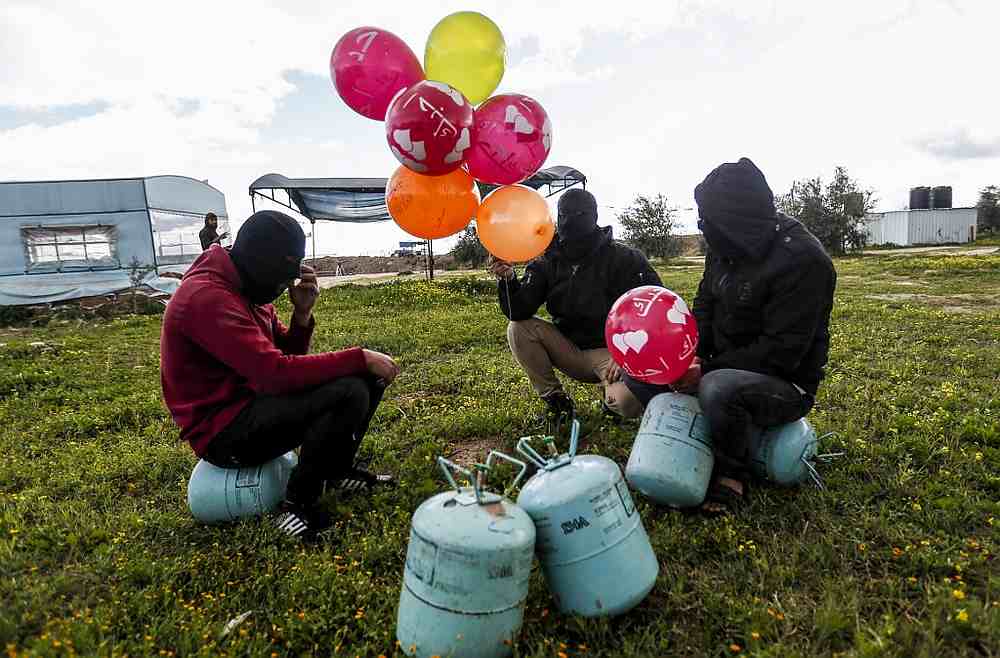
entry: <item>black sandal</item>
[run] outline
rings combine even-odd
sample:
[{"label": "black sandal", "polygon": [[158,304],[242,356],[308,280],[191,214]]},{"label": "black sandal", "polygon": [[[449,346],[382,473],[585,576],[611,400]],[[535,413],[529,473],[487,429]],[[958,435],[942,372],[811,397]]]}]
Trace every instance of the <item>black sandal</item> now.
[{"label": "black sandal", "polygon": [[[748,499],[749,491],[749,475],[743,464],[724,456],[717,454],[715,466],[705,500],[699,508],[702,512],[711,515],[718,515],[727,513]],[[738,489],[730,484],[725,484],[725,480],[738,485]]]}]

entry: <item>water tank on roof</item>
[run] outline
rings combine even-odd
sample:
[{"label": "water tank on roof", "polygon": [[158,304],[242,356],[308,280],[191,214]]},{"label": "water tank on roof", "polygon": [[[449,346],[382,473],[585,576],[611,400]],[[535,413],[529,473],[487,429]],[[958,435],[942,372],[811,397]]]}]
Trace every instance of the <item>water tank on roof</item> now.
[{"label": "water tank on roof", "polygon": [[910,200],[909,205],[911,210],[922,209],[930,209],[930,193],[931,191],[929,187],[915,187],[910,189]]},{"label": "water tank on roof", "polygon": [[952,188],[949,186],[936,186],[931,192],[931,208],[944,209],[952,207]]}]

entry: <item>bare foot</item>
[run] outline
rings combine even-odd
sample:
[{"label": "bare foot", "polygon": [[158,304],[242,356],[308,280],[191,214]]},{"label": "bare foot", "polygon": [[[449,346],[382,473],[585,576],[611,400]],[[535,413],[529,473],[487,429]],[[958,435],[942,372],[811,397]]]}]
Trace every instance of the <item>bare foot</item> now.
[{"label": "bare foot", "polygon": [[721,476],[714,480],[710,486],[706,501],[702,505],[702,510],[713,514],[722,513],[727,511],[731,502],[742,498],[744,491],[743,484],[739,481],[729,477]]}]

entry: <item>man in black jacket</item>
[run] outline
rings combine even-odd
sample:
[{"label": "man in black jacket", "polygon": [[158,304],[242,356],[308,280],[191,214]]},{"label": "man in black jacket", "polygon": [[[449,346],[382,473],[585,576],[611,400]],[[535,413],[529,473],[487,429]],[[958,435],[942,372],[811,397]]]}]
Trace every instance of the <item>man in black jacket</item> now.
[{"label": "man in black jacket", "polygon": [[[596,199],[586,190],[574,189],[564,193],[558,204],[557,236],[545,253],[527,265],[523,279],[518,279],[511,264],[495,260],[490,269],[498,278],[499,303],[508,320],[508,339],[513,355],[525,371],[534,390],[546,403],[549,411],[558,416],[573,414],[573,405],[554,372],[554,367],[577,381],[604,384],[605,406],[620,415],[631,417],[641,413],[641,406],[622,381],[622,372],[612,360],[605,344],[604,327],[610,308],[621,295],[635,287],[646,285],[662,285],[659,277],[641,252],[613,240],[611,227],[599,227]],[[552,323],[533,316],[544,302],[552,319]]]},{"label": "man in black jacket", "polygon": [[221,244],[222,240],[228,237],[228,233],[224,233],[220,236],[217,232],[218,221],[217,217],[214,213],[210,212],[205,215],[204,226],[199,233],[199,236],[203,251],[208,249],[213,244]]},{"label": "man in black jacket", "polygon": [[[747,158],[718,166],[694,189],[700,217],[699,224],[708,246],[705,269],[693,306],[699,332],[698,358],[674,388],[696,394],[710,426],[721,468],[710,492],[710,500],[726,499],[743,494],[742,476],[751,446],[765,428],[792,422],[805,416],[812,407],[826,365],[830,340],[829,323],[837,277],[832,263],[819,241],[798,221],[776,212],[772,193],[761,171]],[[630,387],[644,404],[656,392],[629,380]]]}]

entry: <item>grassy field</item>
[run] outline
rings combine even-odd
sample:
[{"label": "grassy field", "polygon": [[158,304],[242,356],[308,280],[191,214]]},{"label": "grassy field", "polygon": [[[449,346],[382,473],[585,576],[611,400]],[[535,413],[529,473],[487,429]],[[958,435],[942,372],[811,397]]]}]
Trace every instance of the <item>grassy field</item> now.
[{"label": "grassy field", "polygon": [[[197,526],[185,506],[186,482],[196,459],[178,437],[160,400],[158,369],[159,317],[133,317],[96,324],[69,322],[37,328],[0,330],[0,647],[10,655],[399,655],[393,629],[411,513],[421,501],[445,487],[432,461],[437,455],[483,456],[482,445],[511,448],[541,409],[505,346],[505,326],[488,283],[463,278],[434,285],[413,282],[326,290],[318,308],[317,350],[362,344],[397,356],[403,368],[361,450],[379,467],[400,475],[402,488],[373,497],[325,498],[339,522],[329,543],[301,548],[257,520],[221,527]],[[559,615],[536,572],[516,656],[797,656],[801,655],[1000,656],[1000,271],[1000,256],[842,259],[828,376],[811,419],[820,431],[838,432],[824,448],[846,451],[847,457],[823,470],[829,490],[754,487],[749,503],[730,516],[715,518],[665,511],[635,497],[662,566],[654,592],[634,611],[614,620],[590,621]],[[606,425],[593,387],[573,386],[593,451],[625,463],[637,425]],[[666,284],[691,299],[701,270],[696,267],[662,267]],[[230,635],[220,636],[227,621],[252,612]]]}]

